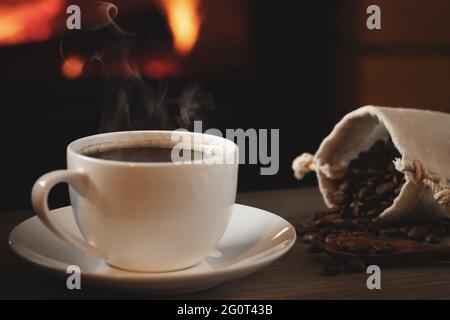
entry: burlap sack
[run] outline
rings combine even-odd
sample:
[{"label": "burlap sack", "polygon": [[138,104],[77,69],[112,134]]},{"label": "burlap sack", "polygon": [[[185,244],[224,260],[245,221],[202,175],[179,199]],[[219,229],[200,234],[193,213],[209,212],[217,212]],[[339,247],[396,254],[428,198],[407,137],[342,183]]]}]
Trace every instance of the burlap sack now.
[{"label": "burlap sack", "polygon": [[296,158],[292,165],[295,175],[300,180],[307,171],[316,171],[320,190],[327,206],[331,206],[330,195],[335,189],[335,184],[331,181],[342,177],[350,161],[358,156],[360,152],[365,151],[378,140],[382,139],[386,141],[390,138],[402,157],[394,161],[396,169],[404,173],[406,181],[400,193],[391,206],[384,210],[379,217],[382,222],[387,223],[404,222],[425,218],[450,217],[450,190],[446,180],[450,178],[450,114],[438,112],[410,109],[365,106],[348,114],[337,124],[329,135],[324,139],[315,155],[304,154]]}]

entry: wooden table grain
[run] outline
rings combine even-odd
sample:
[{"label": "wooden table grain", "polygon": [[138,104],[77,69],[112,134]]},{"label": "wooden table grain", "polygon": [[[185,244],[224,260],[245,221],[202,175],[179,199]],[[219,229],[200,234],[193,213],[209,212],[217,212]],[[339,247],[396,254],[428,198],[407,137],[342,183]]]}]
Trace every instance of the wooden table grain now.
[{"label": "wooden table grain", "polygon": [[[366,284],[368,275],[364,273],[358,274],[344,274],[333,277],[321,275],[320,264],[325,257],[321,255],[313,255],[306,252],[306,246],[298,240],[293,248],[282,258],[263,269],[242,279],[235,280],[205,291],[184,295],[163,297],[181,299],[446,299],[450,298],[450,264],[430,264],[390,267],[382,268],[381,279],[381,290],[368,290]],[[9,233],[16,224],[32,216],[32,212],[0,212],[0,299],[27,299],[31,298],[46,299],[70,299],[163,298],[125,290],[114,290],[91,286],[84,284],[82,289],[70,291],[65,288],[65,279],[55,277],[30,265],[16,256],[9,248],[7,240]],[[267,210],[286,218],[295,218],[306,219],[310,213],[324,206],[317,188],[305,188],[244,193],[238,194],[238,202]]]}]

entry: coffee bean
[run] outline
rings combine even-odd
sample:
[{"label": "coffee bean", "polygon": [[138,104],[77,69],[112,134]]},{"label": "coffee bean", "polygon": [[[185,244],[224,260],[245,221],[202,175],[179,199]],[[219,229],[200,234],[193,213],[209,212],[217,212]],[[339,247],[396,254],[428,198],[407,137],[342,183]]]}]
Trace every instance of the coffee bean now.
[{"label": "coffee bean", "polygon": [[315,230],[319,230],[321,228],[326,226],[327,224],[327,222],[323,220],[318,220],[314,221],[313,225]]},{"label": "coffee bean", "polygon": [[393,162],[390,161],[387,166],[386,165],[385,171],[390,174],[395,174],[396,172],[395,166]]},{"label": "coffee bean", "polygon": [[307,227],[302,223],[296,223],[295,226],[296,233],[301,236],[305,234],[306,232]]},{"label": "coffee bean", "polygon": [[336,191],[332,193],[331,198],[331,202],[336,205],[341,205],[345,202],[347,201],[348,197],[344,192],[340,191]]},{"label": "coffee bean", "polygon": [[376,223],[381,225],[381,219],[378,215],[378,217],[376,217],[372,219],[371,218],[371,222]]},{"label": "coffee bean", "polygon": [[329,231],[328,227],[324,227],[320,229],[319,230],[318,232],[319,234],[323,239],[329,232]]},{"label": "coffee bean", "polygon": [[393,239],[389,236],[385,234],[380,234],[378,237],[379,240],[390,240]]},{"label": "coffee bean", "polygon": [[367,171],[369,175],[374,176],[381,176],[383,175],[385,171],[383,169],[379,168],[369,168]]},{"label": "coffee bean", "polygon": [[379,203],[384,199],[382,195],[374,194],[375,195],[371,195],[366,198],[365,203],[368,209],[379,209]]},{"label": "coffee bean", "polygon": [[340,191],[346,193],[350,190],[351,185],[349,181],[347,180],[339,184],[338,189]]},{"label": "coffee bean", "polygon": [[391,227],[389,228],[381,229],[380,232],[381,235],[386,235],[390,237],[397,237],[402,235],[402,234],[399,228]]},{"label": "coffee bean", "polygon": [[352,259],[346,264],[345,269],[345,271],[351,273],[361,273],[366,271],[366,265],[359,259]]},{"label": "coffee bean", "polygon": [[390,244],[383,242],[372,243],[372,247],[376,252],[380,254],[384,254],[389,253],[395,251],[395,247]]},{"label": "coffee bean", "polygon": [[358,198],[363,201],[364,200],[372,193],[372,189],[368,187],[363,187],[359,190],[358,194]]},{"label": "coffee bean", "polygon": [[354,226],[367,225],[369,223],[369,219],[365,218],[354,218],[353,220],[352,218],[352,223]]},{"label": "coffee bean", "polygon": [[445,219],[440,221],[439,220],[439,225],[445,227],[446,229],[446,233],[449,234],[450,234],[450,219]]},{"label": "coffee bean", "polygon": [[323,218],[325,215],[326,217],[326,212],[322,211],[317,211],[319,212],[314,212],[313,214],[313,218],[314,222],[315,220],[319,220]]},{"label": "coffee bean", "polygon": [[325,238],[325,243],[327,243],[338,238],[338,235],[335,233],[332,233],[328,234]]},{"label": "coffee bean", "polygon": [[394,182],[391,181],[383,183],[378,186],[377,186],[375,191],[377,195],[385,194],[394,190],[396,186]]},{"label": "coffee bean", "polygon": [[352,215],[355,217],[361,216],[363,211],[364,205],[362,202],[358,201],[353,201],[355,202],[351,202],[355,205],[351,206],[352,210]]},{"label": "coffee bean", "polygon": [[312,253],[320,253],[324,251],[325,245],[321,238],[313,238],[310,243],[309,247],[309,251]]},{"label": "coffee bean", "polygon": [[404,236],[408,236],[409,230],[410,232],[411,227],[407,225],[403,226],[402,226],[399,228],[402,235]]},{"label": "coffee bean", "polygon": [[332,206],[334,207],[330,207],[322,211],[326,213],[326,215],[331,214],[335,214],[340,212],[340,206]]},{"label": "coffee bean", "polygon": [[339,237],[342,238],[347,238],[351,236],[351,232],[349,231],[342,231],[339,233]]},{"label": "coffee bean", "polygon": [[383,157],[377,157],[373,155],[370,155],[368,160],[367,161],[367,171],[370,173],[372,173],[372,171],[381,171],[385,166]]},{"label": "coffee bean", "polygon": [[358,225],[360,226],[356,226],[354,231],[369,233],[370,231],[369,227],[366,225]]},{"label": "coffee bean", "polygon": [[353,167],[352,169],[351,167],[350,173],[353,179],[358,180],[356,181],[363,179],[367,174],[362,169]]},{"label": "coffee bean", "polygon": [[359,200],[356,200],[352,201],[349,205],[350,209],[352,209],[357,206],[361,203]]},{"label": "coffee bean", "polygon": [[426,242],[430,244],[435,244],[439,242],[439,236],[435,233],[431,233],[426,236],[425,241]]},{"label": "coffee bean", "polygon": [[393,201],[382,201],[379,205],[379,207],[383,210],[384,210],[389,207],[391,206],[392,202]]},{"label": "coffee bean", "polygon": [[446,234],[446,230],[445,226],[440,225],[436,225],[433,229],[433,233],[434,233],[439,237],[444,237]]},{"label": "coffee bean", "polygon": [[322,218],[323,221],[328,225],[332,225],[336,220],[340,219],[340,214],[336,213],[332,213]]},{"label": "coffee bean", "polygon": [[353,226],[352,221],[348,219],[337,219],[333,221],[333,226],[334,226],[339,229],[350,228]]},{"label": "coffee bean", "polygon": [[340,215],[343,218],[347,218],[351,217],[351,210],[348,206],[344,206],[341,208]]},{"label": "coffee bean", "polygon": [[352,236],[362,239],[373,239],[374,237],[373,233],[369,232],[355,231],[353,233],[352,231]]},{"label": "coffee bean", "polygon": [[408,233],[408,238],[417,241],[423,241],[427,234],[427,228],[421,225],[417,225],[417,226],[412,227]]},{"label": "coffee bean", "polygon": [[371,232],[375,234],[379,234],[379,233],[381,229],[380,225],[378,223],[374,222],[369,222],[368,227]]},{"label": "coffee bean", "polygon": [[345,238],[347,239],[339,238],[337,243],[338,247],[343,248],[345,248],[347,250],[352,247],[356,245],[356,243],[351,237],[351,233],[349,233],[349,237]]},{"label": "coffee bean", "polygon": [[378,185],[379,183],[379,178],[373,177],[372,177],[367,180],[366,185],[367,187],[372,188]]},{"label": "coffee bean", "polygon": [[310,243],[315,239],[320,237],[321,236],[317,233],[311,232],[309,232],[305,234],[304,233],[303,240],[306,243]]},{"label": "coffee bean", "polygon": [[352,242],[348,242],[347,245],[347,252],[357,254],[365,254],[369,253],[370,249],[371,249],[371,245],[367,243]]},{"label": "coffee bean", "polygon": [[337,228],[333,227],[329,227],[328,230],[329,231],[328,234],[333,233],[337,234],[338,232],[339,234],[339,230]]},{"label": "coffee bean", "polygon": [[396,187],[396,189],[394,191],[395,193],[398,188],[400,191],[401,187],[402,186],[398,186],[398,185],[402,183],[403,176],[397,175],[395,175],[393,179],[393,181],[398,187]]},{"label": "coffee bean", "polygon": [[[339,237],[336,241],[336,248],[341,251],[347,251],[348,247],[347,242],[347,237],[341,237],[341,235],[339,235]],[[344,240],[343,238],[344,238],[346,239]],[[349,235],[350,237],[350,234]]]},{"label": "coffee bean", "polygon": [[374,219],[372,218],[378,217],[381,212],[380,209],[376,208],[372,209],[368,211],[367,210],[366,216],[370,219]]},{"label": "coffee bean", "polygon": [[327,228],[322,228],[319,232],[320,235],[322,239],[325,239],[326,236],[333,233],[336,234],[339,232],[336,228],[330,227],[325,227]]}]

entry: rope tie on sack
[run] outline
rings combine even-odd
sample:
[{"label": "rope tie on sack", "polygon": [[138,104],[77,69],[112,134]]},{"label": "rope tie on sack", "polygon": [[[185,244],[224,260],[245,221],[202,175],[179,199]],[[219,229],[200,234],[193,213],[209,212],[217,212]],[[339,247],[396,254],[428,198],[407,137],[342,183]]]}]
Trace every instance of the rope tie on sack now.
[{"label": "rope tie on sack", "polygon": [[313,154],[308,153],[304,153],[297,157],[296,157],[292,163],[292,169],[294,172],[294,176],[299,180],[303,179],[304,176],[308,173],[316,170],[316,167]]},{"label": "rope tie on sack", "polygon": [[314,157],[314,155],[308,153],[304,153],[293,160],[292,169],[296,178],[300,180],[308,173],[312,171],[319,171],[324,174],[327,178],[332,179],[341,179],[345,177],[346,172],[346,168],[339,166],[326,164],[324,165],[318,165],[318,161]]},{"label": "rope tie on sack", "polygon": [[432,174],[420,161],[416,160],[411,161],[397,158],[393,161],[395,166],[398,171],[403,172],[417,185],[425,185],[429,187],[432,191],[435,199],[439,204],[446,206],[449,211],[450,209],[450,189],[445,178],[441,178],[440,176]]}]

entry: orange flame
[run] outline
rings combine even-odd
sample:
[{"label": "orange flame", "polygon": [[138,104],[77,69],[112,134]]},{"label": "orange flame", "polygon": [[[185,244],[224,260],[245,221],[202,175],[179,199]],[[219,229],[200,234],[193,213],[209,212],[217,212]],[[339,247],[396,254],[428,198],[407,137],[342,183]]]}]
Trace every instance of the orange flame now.
[{"label": "orange flame", "polygon": [[9,45],[13,45],[28,42],[42,41],[51,37],[54,32],[53,24],[53,20],[62,12],[65,0],[34,0],[32,1],[19,1],[18,3],[0,4],[0,44]]},{"label": "orange flame", "polygon": [[63,75],[67,78],[71,80],[77,78],[82,74],[84,62],[83,61],[80,57],[73,55],[74,56],[69,56],[63,63],[61,67],[61,71]]},{"label": "orange flame", "polygon": [[161,0],[160,2],[166,14],[174,39],[174,46],[178,53],[185,55],[189,53],[193,48],[199,35],[201,20],[200,14],[199,12],[200,0]]}]

